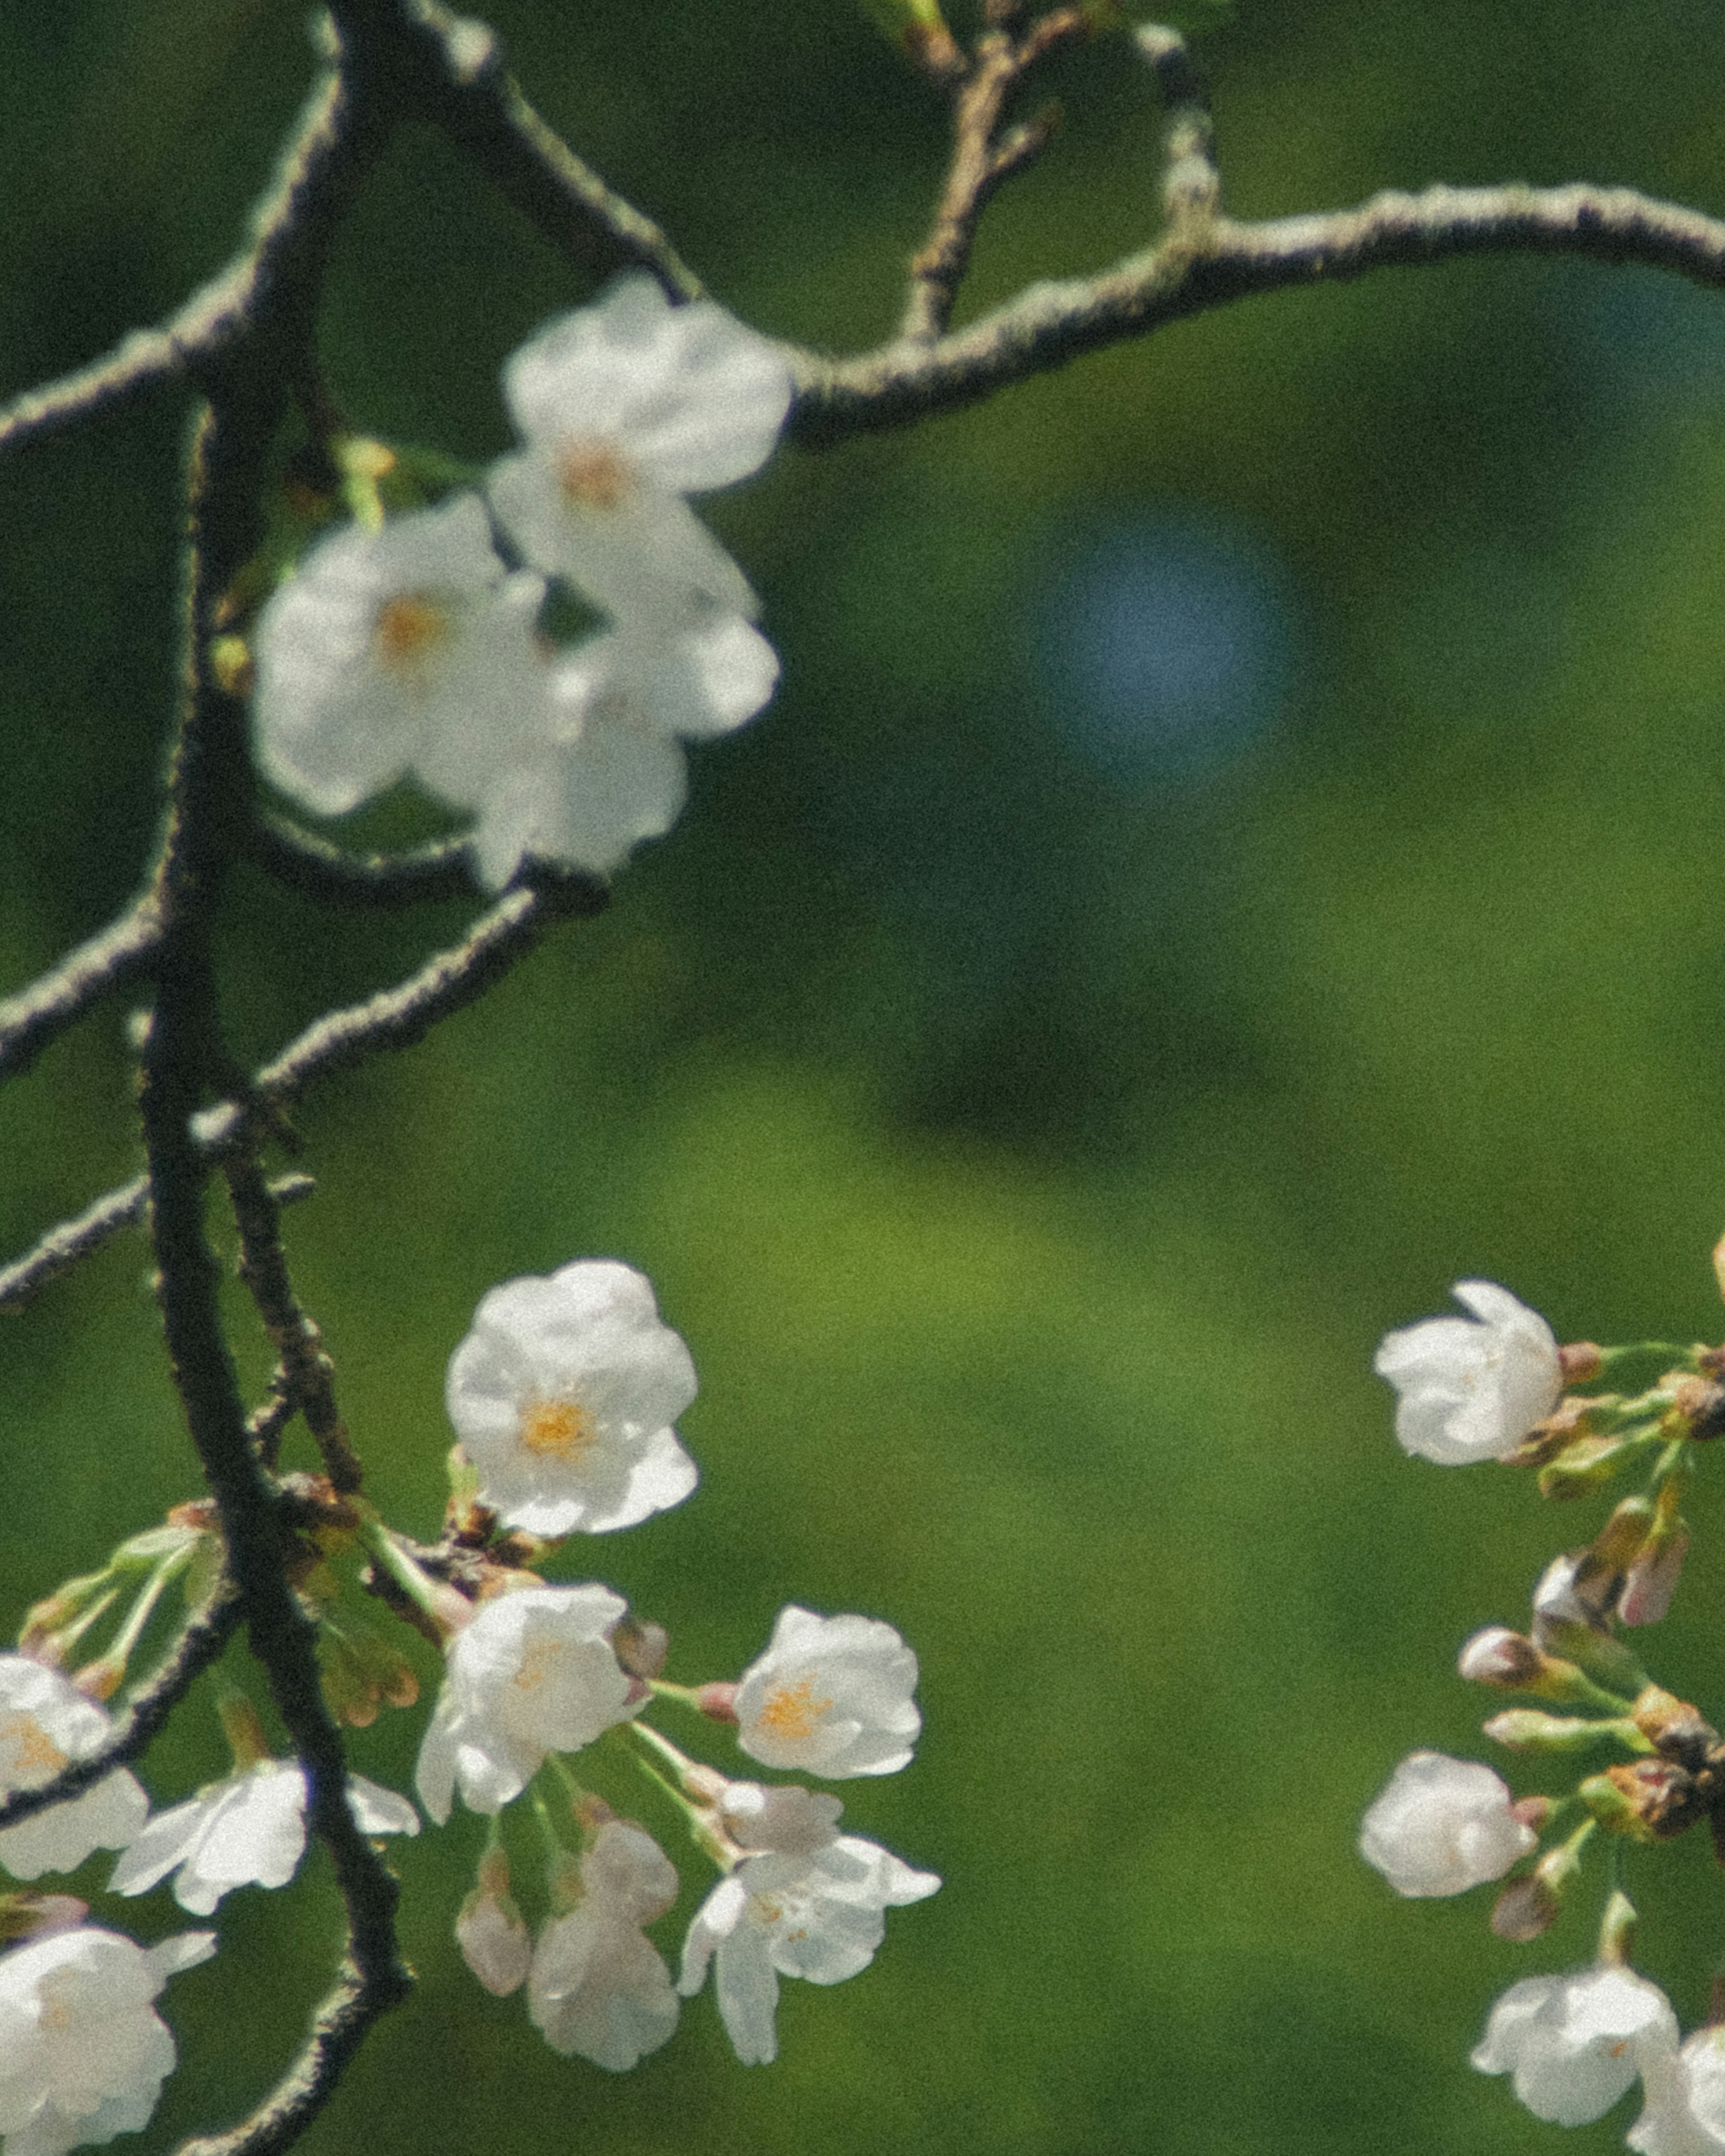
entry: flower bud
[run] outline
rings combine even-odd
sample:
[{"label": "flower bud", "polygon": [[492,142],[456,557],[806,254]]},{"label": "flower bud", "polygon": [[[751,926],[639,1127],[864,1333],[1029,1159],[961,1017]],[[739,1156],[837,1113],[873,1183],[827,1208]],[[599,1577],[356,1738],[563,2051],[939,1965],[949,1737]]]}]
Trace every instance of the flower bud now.
[{"label": "flower bud", "polygon": [[1600,1375],[1604,1362],[1600,1346],[1590,1341],[1562,1344],[1558,1350],[1559,1368],[1565,1385],[1590,1383]]},{"label": "flower bud", "polygon": [[709,1718],[720,1722],[736,1723],[738,1719],[736,1705],[738,1686],[737,1683],[716,1682],[706,1683],[696,1689],[696,1700],[699,1711]]},{"label": "flower bud", "polygon": [[661,1675],[668,1656],[669,1636],[665,1626],[627,1614],[612,1630],[610,1640],[619,1664],[629,1676],[648,1682]]},{"label": "flower bud", "polygon": [[531,1938],[515,1902],[506,1892],[489,1892],[482,1886],[471,1892],[464,1901],[454,1926],[455,1938],[468,1968],[485,1989],[498,1996],[508,1996],[526,1981],[531,1958]]},{"label": "flower bud", "polygon": [[1651,1537],[1626,1573],[1617,1612],[1623,1625],[1632,1626],[1660,1621],[1668,1612],[1681,1574],[1690,1539],[1687,1529],[1679,1523],[1668,1538]]},{"label": "flower bud", "polygon": [[0,1943],[9,1944],[25,1940],[45,1938],[81,1924],[89,1913],[87,1902],[71,1896],[23,1892],[0,1893]]},{"label": "flower bud", "polygon": [[1527,1690],[1539,1681],[1548,1659],[1532,1640],[1502,1625],[1486,1627],[1469,1637],[1458,1654],[1457,1670],[1464,1679],[1509,1690]]},{"label": "flower bud", "polygon": [[1483,1733],[1507,1748],[1533,1753],[1568,1753],[1584,1750],[1612,1738],[1640,1750],[1644,1743],[1634,1723],[1627,1718],[1594,1720],[1548,1714],[1535,1709],[1506,1711],[1483,1724]]},{"label": "flower bud", "polygon": [[1548,1929],[1560,1911],[1560,1898],[1536,1871],[1509,1881],[1499,1895],[1490,1917],[1491,1928],[1497,1936],[1513,1943],[1528,1943]]}]

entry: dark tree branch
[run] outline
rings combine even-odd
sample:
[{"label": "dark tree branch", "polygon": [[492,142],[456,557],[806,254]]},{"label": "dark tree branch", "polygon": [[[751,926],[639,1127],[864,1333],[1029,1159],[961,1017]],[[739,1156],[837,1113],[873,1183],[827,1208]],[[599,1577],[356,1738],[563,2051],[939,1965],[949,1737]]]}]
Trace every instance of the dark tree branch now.
[{"label": "dark tree branch", "polygon": [[442,840],[398,856],[352,855],[272,814],[260,811],[256,817],[249,849],[251,859],[279,882],[320,904],[394,910],[421,903],[476,896],[480,889],[473,876],[470,854],[464,840]]},{"label": "dark tree branch", "polygon": [[[228,1100],[198,1112],[193,1120],[194,1141],[203,1158],[211,1160],[246,1142],[249,1130],[288,1107],[318,1078],[359,1064],[375,1052],[413,1046],[437,1023],[475,1000],[531,951],[555,921],[600,911],[609,897],[605,886],[583,875],[539,871],[531,884],[508,891],[457,947],[436,955],[401,985],[319,1019],[255,1075],[246,1100]],[[140,1177],[95,1200],[83,1213],[49,1230],[30,1251],[0,1270],[0,1314],[15,1314],[44,1286],[148,1214],[148,1178]],[[292,1174],[270,1184],[276,1204],[288,1204],[311,1194],[305,1177]]]},{"label": "dark tree branch", "polygon": [[16,995],[0,1002],[0,1081],[28,1070],[42,1051],[88,1012],[101,997],[143,973],[162,936],[160,915],[153,891],[148,890],[109,926],[70,952],[52,971]]},{"label": "dark tree branch", "polygon": [[353,1494],[362,1486],[363,1475],[335,1399],[332,1363],[323,1349],[321,1330],[298,1303],[280,1241],[279,1208],[254,1158],[243,1155],[223,1163],[241,1245],[240,1276],[250,1291],[280,1358],[284,1394],[300,1412],[317,1445],[328,1478],[338,1494]]},{"label": "dark tree branch", "polygon": [[[328,2074],[299,2101],[298,2124],[307,2122],[373,2020],[405,1997],[412,1980],[398,1953],[393,1922],[398,1886],[355,1821],[347,1801],[345,1748],[321,1694],[314,1625],[290,1585],[277,1488],[257,1455],[222,1325],[219,1271],[203,1225],[208,1157],[191,1129],[201,1090],[222,1051],[208,941],[223,881],[249,795],[244,715],[213,675],[208,653],[226,588],[256,542],[256,505],[280,407],[281,373],[268,380],[235,381],[203,418],[193,459],[185,703],[171,773],[169,820],[157,884],[164,922],[154,1008],[142,1050],[140,1095],[160,1305],[170,1365],[191,1435],[217,1505],[247,1635],[306,1778],[310,1824],[330,1851],[347,1915],[347,1972],[322,2013],[340,2016],[347,2040]],[[278,2091],[233,2139],[236,2147],[250,2147],[293,2091]]]},{"label": "dark tree branch", "polygon": [[231,1584],[224,1579],[208,1599],[186,1623],[169,1652],[148,1680],[130,1694],[126,1710],[101,1747],[86,1758],[73,1763],[41,1788],[14,1790],[0,1800],[0,1828],[9,1826],[57,1803],[77,1796],[117,1768],[138,1762],[198,1676],[217,1660],[239,1620],[239,1604]]}]

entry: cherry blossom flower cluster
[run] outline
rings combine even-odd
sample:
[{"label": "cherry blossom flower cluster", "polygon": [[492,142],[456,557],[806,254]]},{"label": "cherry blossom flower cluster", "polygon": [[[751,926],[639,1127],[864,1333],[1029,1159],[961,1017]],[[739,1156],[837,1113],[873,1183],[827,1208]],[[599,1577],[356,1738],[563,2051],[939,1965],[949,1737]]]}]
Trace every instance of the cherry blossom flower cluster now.
[{"label": "cherry blossom flower cluster", "polygon": [[[1717,1986],[1704,2023],[1686,2040],[1666,1993],[1629,1965],[1635,1912],[1616,1881],[1629,1852],[1652,1847],[1704,1821],[1725,1853],[1725,1741],[1694,1707],[1653,1681],[1623,1634],[1664,1617],[1679,1586],[1690,1533],[1680,1513],[1684,1488],[1706,1446],[1725,1430],[1725,1348],[1644,1342],[1604,1348],[1588,1341],[1561,1346],[1547,1322],[1500,1285],[1466,1280],[1454,1290],[1467,1316],[1435,1317],[1386,1335],[1375,1364],[1397,1392],[1395,1433],[1407,1452],[1442,1466],[1495,1460],[1533,1470],[1543,1496],[1584,1498],[1629,1473],[1645,1474],[1645,1486],[1619,1499],[1590,1543],[1556,1556],[1535,1584],[1525,1630],[1492,1624],[1463,1643],[1457,1664],[1463,1679],[1541,1702],[1495,1712],[1482,1727],[1492,1743],[1548,1769],[1589,1755],[1620,1755],[1558,1789],[1517,1797],[1491,1766],[1424,1749],[1404,1758],[1364,1814],[1359,1851],[1400,1896],[1444,1897],[1500,1882],[1489,1921],[1498,1937],[1521,1943],[1538,1939],[1592,1876],[1602,1901],[1597,1956],[1590,1966],[1517,1981],[1493,2005],[1471,2062],[1482,2073],[1507,2075],[1516,2096],[1541,2119],[1572,2126],[1599,2119],[1640,2082],[1642,2106],[1625,2138],[1643,2156],[1697,2156],[1725,2151],[1725,1989]],[[1725,1292],[1725,1243],[1714,1257]]]},{"label": "cherry blossom flower cluster", "polygon": [[[409,777],[436,800],[474,818],[470,844],[483,881],[501,889],[526,858],[609,875],[639,841],[667,831],[684,804],[684,743],[731,732],[766,705],[778,676],[777,654],[753,624],[758,603],[739,568],[691,510],[687,498],[747,477],[771,455],[790,404],[792,377],[780,350],[708,300],[673,306],[652,277],[639,271],[617,280],[598,303],[553,321],[508,360],[503,394],[524,446],[495,462],[477,486],[384,519],[376,487],[359,495],[362,519],[318,540],[263,608],[253,636],[256,751],[269,780],[315,814],[340,816]],[[544,628],[554,587],[600,619],[593,633],[559,648]],[[371,476],[394,469],[393,454],[372,444]]]},{"label": "cherry blossom flower cluster", "polygon": [[[802,1780],[764,1782],[697,1759],[646,1719],[660,1703],[729,1738],[756,1768],[833,1781],[894,1774],[910,1763],[921,1731],[916,1658],[892,1625],[870,1617],[782,1609],[763,1650],[736,1676],[684,1685],[664,1677],[669,1639],[599,1581],[553,1582],[539,1568],[570,1535],[617,1532],[684,1502],[698,1476],[675,1426],[697,1390],[693,1361],[640,1272],[614,1260],[583,1260],[490,1291],[448,1366],[451,1498],[441,1540],[420,1544],[314,1476],[294,1483],[310,1527],[300,1591],[321,1622],[325,1690],[333,1712],[357,1727],[418,1697],[410,1666],[357,1605],[403,1618],[442,1647],[443,1675],[414,1771],[419,1805],[439,1826],[460,1806],[485,1820],[485,1843],[454,1933],[472,1975],[498,1996],[524,1989],[529,2015],[554,2050],[620,2072],[663,2046],[711,1974],[720,2018],[743,2063],[773,2060],[781,1979],[834,1984],[865,1969],[885,1938],[886,1912],[934,1893],[940,1880],[840,1826],[841,1799]],[[167,1978],[215,1953],[214,1932],[175,1934],[147,1948],[99,1923],[75,1896],[26,1889],[1,1896],[0,2098],[3,2156],[50,2156],[142,2127],[175,2061],[174,2041],[153,2005]],[[305,1851],[308,1784],[298,1761],[276,1756],[253,1702],[222,1669],[213,1685],[234,1765],[217,1782],[157,1811],[131,1767],[119,1764],[0,1831],[0,1866],[20,1881],[74,1871],[99,1850],[119,1852],[105,1891],[128,1898],[168,1887],[181,1908],[208,1918],[235,1889],[285,1886]],[[108,1706],[167,1589],[177,1584],[191,1604],[212,1573],[216,1540],[203,1503],[187,1506],[28,1612],[16,1652],[0,1654],[0,1794],[46,1789],[69,1768],[102,1758],[115,1731]],[[650,1830],[614,1804],[624,1778],[686,1829],[717,1876],[690,1912],[675,1974],[651,1933],[682,1897],[680,1874]],[[347,1793],[354,1822],[370,1837],[415,1835],[422,1817],[409,1798],[353,1773]],[[78,1658],[131,1596],[105,1651]]]}]

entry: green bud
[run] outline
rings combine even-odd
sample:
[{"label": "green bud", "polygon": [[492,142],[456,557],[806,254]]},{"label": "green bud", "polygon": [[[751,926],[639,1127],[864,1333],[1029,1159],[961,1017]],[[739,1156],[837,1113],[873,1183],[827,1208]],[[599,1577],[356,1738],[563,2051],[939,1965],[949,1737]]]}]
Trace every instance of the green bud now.
[{"label": "green bud", "polygon": [[937,0],[862,0],[865,12],[891,44],[922,72],[940,76],[955,74],[963,69],[963,56],[942,13]]},{"label": "green bud", "polygon": [[1654,1748],[1630,1717],[1594,1720],[1549,1714],[1536,1709],[1509,1710],[1489,1719],[1483,1726],[1483,1733],[1507,1748],[1524,1752],[1563,1753],[1582,1752],[1604,1742],[1615,1742],[1635,1753],[1647,1754]]}]

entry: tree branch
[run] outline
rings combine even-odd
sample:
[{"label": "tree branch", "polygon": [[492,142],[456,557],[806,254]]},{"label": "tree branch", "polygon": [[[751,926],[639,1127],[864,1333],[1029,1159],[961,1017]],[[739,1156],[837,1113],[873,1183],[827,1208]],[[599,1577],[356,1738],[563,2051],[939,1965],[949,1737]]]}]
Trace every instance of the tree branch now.
[{"label": "tree branch", "polygon": [[161,938],[162,923],[154,891],[147,890],[113,922],[69,952],[54,968],[16,994],[0,1002],[0,1081],[28,1070],[41,1052],[84,1015],[104,995],[142,973]]},{"label": "tree branch", "polygon": [[300,1412],[318,1447],[329,1480],[338,1494],[352,1494],[362,1486],[363,1475],[335,1399],[332,1363],[323,1348],[321,1332],[295,1296],[280,1236],[280,1209],[254,1159],[244,1155],[224,1163],[241,1245],[240,1276],[249,1290],[280,1358],[284,1394]]},{"label": "tree branch", "polygon": [[1004,26],[983,36],[954,90],[954,145],[952,163],[929,239],[912,260],[911,285],[900,334],[904,340],[928,342],[946,329],[966,270],[982,213],[1003,181],[1032,160],[1051,136],[1059,116],[1052,107],[1002,139],[996,139],[1006,102],[1024,79],[1048,54],[1090,33],[1081,8],[1060,8],[1034,23],[1022,38],[1015,39]]},{"label": "tree branch", "polygon": [[506,67],[500,41],[487,25],[453,13],[434,0],[335,0],[335,12],[351,36],[372,44],[401,72],[403,95],[418,115],[446,135],[552,245],[596,277],[634,266],[648,270],[673,300],[700,298],[703,287],[657,225],[604,184],[533,109]]},{"label": "tree branch", "polygon": [[[170,813],[157,886],[164,921],[154,1009],[142,1049],[140,1106],[147,1163],[159,1302],[168,1358],[190,1435],[215,1499],[247,1634],[306,1778],[309,1823],[330,1851],[347,1913],[348,1970],[324,2010],[349,2031],[345,2046],[301,2109],[301,2124],[327,2093],[371,2021],[405,1997],[412,1980],[399,1956],[393,1925],[398,1886],[357,1825],[348,1804],[345,1747],[321,1693],[314,1625],[290,1584],[277,1487],[257,1456],[221,1321],[219,1271],[203,1224],[208,1153],[193,1135],[192,1119],[205,1077],[223,1055],[209,944],[213,917],[234,838],[245,828],[234,807],[249,787],[242,715],[213,675],[208,654],[224,591],[255,543],[255,505],[280,408],[279,383],[235,381],[202,420],[193,462],[185,700],[170,779]],[[280,2091],[241,2133],[242,2139],[285,2099]]]},{"label": "tree branch", "polygon": [[1418,195],[1384,192],[1357,208],[1244,224],[1218,217],[1181,231],[1095,278],[1040,283],[978,321],[929,345],[899,340],[870,354],[838,362],[804,352],[792,354],[799,383],[789,435],[811,449],[961,408],[1010,385],[1104,347],[1242,299],[1356,277],[1383,267],[1430,265],[1466,255],[1515,252],[1565,254],[1667,269],[1715,289],[1725,287],[1725,222],[1628,190],[1579,184],[1563,187],[1432,187]]},{"label": "tree branch", "polygon": [[273,814],[262,811],[256,816],[249,852],[254,862],[285,886],[321,904],[388,910],[477,894],[468,850],[462,839],[439,840],[413,852],[395,855],[355,855]]},{"label": "tree branch", "polygon": [[230,1583],[224,1579],[208,1600],[186,1623],[169,1652],[148,1680],[131,1694],[125,1713],[97,1751],[64,1768],[52,1781],[38,1788],[16,1789],[0,1800],[0,1828],[7,1827],[65,1799],[79,1795],[115,1769],[141,1759],[172,1712],[199,1676],[218,1659],[239,1620],[239,1604]]}]

